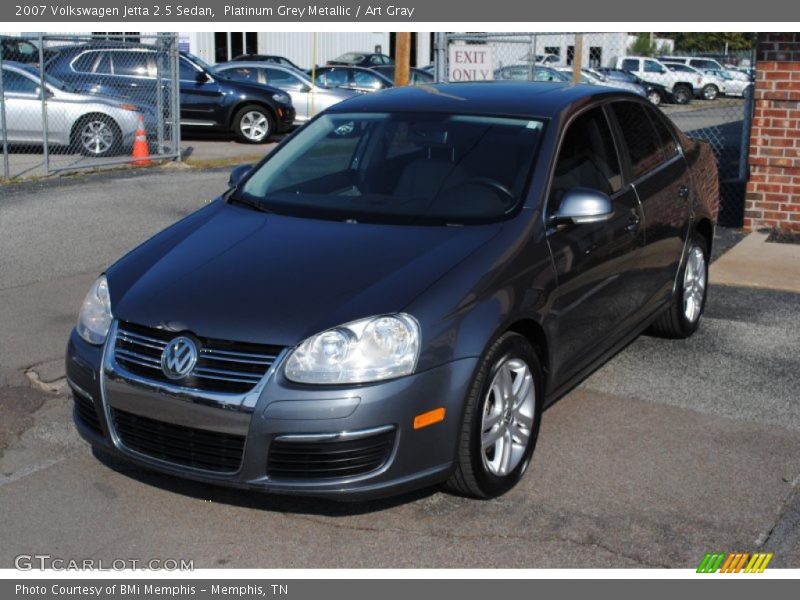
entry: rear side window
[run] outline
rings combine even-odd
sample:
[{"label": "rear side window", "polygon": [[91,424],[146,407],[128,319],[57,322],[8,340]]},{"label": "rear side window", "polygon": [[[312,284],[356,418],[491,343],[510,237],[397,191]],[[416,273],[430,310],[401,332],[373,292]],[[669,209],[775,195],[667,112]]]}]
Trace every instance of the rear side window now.
[{"label": "rear side window", "polygon": [[611,108],[620,126],[624,142],[627,149],[631,164],[631,175],[635,179],[660,164],[664,158],[661,141],[655,129],[642,104],[634,102],[617,102],[611,104]]},{"label": "rear side window", "polygon": [[638,71],[639,67],[639,59],[624,59],[622,63],[622,69],[626,71]]},{"label": "rear side window", "polygon": [[376,76],[369,73],[370,72],[357,70],[353,74],[353,80],[355,85],[361,87],[366,87],[376,89],[380,89],[384,86],[382,80]]},{"label": "rear side window", "polygon": [[663,118],[657,111],[647,106],[646,111],[650,117],[659,138],[662,154],[665,160],[668,160],[675,156],[678,152],[677,144],[673,135]]},{"label": "rear side window", "polygon": [[75,72],[84,73],[90,73],[94,72],[94,66],[98,58],[99,54],[95,52],[87,52],[77,57],[72,63],[72,67]]},{"label": "rear side window", "polygon": [[114,75],[142,77],[155,77],[155,67],[151,63],[151,58],[148,52],[135,52],[115,51],[111,53]]},{"label": "rear side window", "polygon": [[296,76],[280,69],[266,68],[264,71],[266,78],[266,83],[284,90],[300,90],[303,86],[303,82]]},{"label": "rear side window", "polygon": [[597,190],[610,195],[620,190],[622,183],[621,170],[609,126],[602,108],[595,108],[578,117],[568,128],[562,142],[551,187],[550,200],[550,210],[556,210],[565,192],[574,187],[583,187]]},{"label": "rear side window", "polygon": [[347,71],[340,69],[334,69],[322,73],[316,77],[316,83],[319,85],[335,87],[344,86],[348,84]]}]

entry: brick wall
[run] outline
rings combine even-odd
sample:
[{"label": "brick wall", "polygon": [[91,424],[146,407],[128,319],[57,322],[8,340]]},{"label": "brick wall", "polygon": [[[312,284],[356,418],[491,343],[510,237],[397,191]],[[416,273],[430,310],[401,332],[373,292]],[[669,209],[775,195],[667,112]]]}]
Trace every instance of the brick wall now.
[{"label": "brick wall", "polygon": [[754,111],[749,153],[750,175],[746,193],[744,223],[745,230],[776,227],[800,231],[800,33],[760,33],[758,38]]}]

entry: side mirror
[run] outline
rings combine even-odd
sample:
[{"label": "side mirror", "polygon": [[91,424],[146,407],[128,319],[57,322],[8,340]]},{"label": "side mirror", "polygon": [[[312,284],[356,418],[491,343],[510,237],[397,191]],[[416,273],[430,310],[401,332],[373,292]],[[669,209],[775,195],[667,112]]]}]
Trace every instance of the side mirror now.
[{"label": "side mirror", "polygon": [[594,189],[577,187],[569,190],[564,194],[558,209],[551,217],[552,224],[581,224],[596,223],[608,220],[613,214],[614,210],[610,198],[605,194]]},{"label": "side mirror", "polygon": [[209,81],[210,80],[210,76],[204,71],[198,71],[196,75],[195,79],[197,83],[204,83]]},{"label": "side mirror", "polygon": [[232,170],[228,180],[228,184],[230,188],[236,187],[246,174],[252,169],[253,165],[248,163],[247,165],[240,165],[236,167]]}]

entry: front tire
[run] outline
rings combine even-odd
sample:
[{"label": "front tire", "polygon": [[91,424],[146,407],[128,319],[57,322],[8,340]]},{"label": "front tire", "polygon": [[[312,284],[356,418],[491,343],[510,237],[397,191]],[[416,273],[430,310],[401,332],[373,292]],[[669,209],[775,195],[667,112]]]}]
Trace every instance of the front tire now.
[{"label": "front tire", "polygon": [[527,338],[509,331],[495,341],[482,358],[468,394],[459,437],[455,470],[445,485],[446,490],[456,494],[481,499],[497,497],[508,491],[518,483],[527,469],[537,441],[542,408],[543,380],[539,358]]},{"label": "front tire", "polygon": [[719,89],[714,84],[709,84],[703,88],[702,93],[704,99],[710,101],[714,100],[718,97],[719,93]]},{"label": "front tire", "polygon": [[678,283],[669,308],[654,322],[650,329],[651,333],[661,337],[681,339],[690,337],[698,328],[705,306],[708,284],[708,244],[704,238],[696,236],[692,241],[679,274]]},{"label": "front tire", "polygon": [[101,158],[120,154],[122,149],[122,136],[119,126],[112,118],[102,114],[94,114],[83,117],[74,128],[72,138],[72,146],[77,148],[83,156]]},{"label": "front tire", "polygon": [[652,91],[648,93],[647,97],[651,104],[658,106],[661,104],[662,100],[660,93],[656,90],[652,90]]},{"label": "front tire", "polygon": [[233,118],[233,129],[237,139],[243,143],[256,144],[265,143],[272,134],[274,130],[274,120],[270,112],[266,109],[257,105],[248,105],[240,109]]}]

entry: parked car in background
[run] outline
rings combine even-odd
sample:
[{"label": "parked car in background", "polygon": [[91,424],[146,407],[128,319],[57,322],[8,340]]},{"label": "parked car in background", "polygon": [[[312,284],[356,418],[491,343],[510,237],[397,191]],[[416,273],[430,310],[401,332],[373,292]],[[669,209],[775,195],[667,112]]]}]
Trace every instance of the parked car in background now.
[{"label": "parked car in background", "polygon": [[326,65],[333,66],[337,65],[341,66],[372,67],[394,64],[394,60],[385,54],[375,53],[350,52],[342,55],[334,59],[327,61]]},{"label": "parked car in background", "polygon": [[232,59],[232,62],[264,62],[277,64],[281,66],[288,67],[301,71],[304,70],[285,57],[277,55],[253,54],[243,54]]},{"label": "parked car in background", "polygon": [[[710,145],[684,136],[663,113],[636,95],[606,87],[552,83],[437,84],[359,96],[325,111],[255,165],[235,168],[227,192],[117,260],[91,286],[67,345],[66,379],[73,392],[75,424],[80,435],[100,451],[150,470],[220,486],[352,500],[395,494],[442,483],[453,493],[486,500],[513,489],[531,464],[544,411],[648,328],[661,337],[686,338],[698,331],[704,310],[718,204],[717,167]],[[673,342],[670,352],[694,351]]]},{"label": "parked car in background", "polygon": [[539,65],[527,64],[519,64],[501,67],[495,70],[493,74],[495,80],[537,81],[540,82],[566,82],[571,79],[566,75],[553,68]]},{"label": "parked car in background", "polygon": [[[286,132],[294,125],[295,115],[290,96],[282,90],[264,85],[224,79],[215,76],[211,67],[195,56],[182,53],[179,57],[180,109],[181,127],[188,130],[203,131],[227,131],[233,133],[239,141],[246,143],[265,143],[272,134]],[[124,98],[135,103],[144,100],[156,104],[156,51],[151,47],[137,44],[111,43],[98,44],[94,43],[63,48],[47,65],[47,71],[82,92]]]},{"label": "parked car in background", "polygon": [[595,70],[610,81],[625,82],[641,86],[644,90],[646,96],[651,103],[655,105],[659,105],[666,102],[674,102],[674,99],[670,91],[667,87],[661,84],[645,81],[634,74],[620,69],[600,67]]},{"label": "parked car in background", "polygon": [[392,80],[380,73],[372,69],[360,67],[334,66],[330,67],[322,67],[315,70],[314,83],[320,86],[332,88],[344,88],[364,93],[372,92],[393,87]]},{"label": "parked car in background", "polygon": [[40,58],[39,53],[39,48],[31,42],[21,38],[7,37],[0,37],[0,49],[3,61],[14,61],[24,63],[38,63]]},{"label": "parked car in background", "polygon": [[718,61],[712,58],[700,57],[676,56],[663,56],[658,59],[662,62],[667,63],[667,62],[684,64],[695,68],[701,71],[710,70],[725,70],[725,67]]},{"label": "parked car in background", "polygon": [[41,73],[36,67],[28,63],[4,61],[2,66],[3,86],[3,100],[5,112],[7,141],[11,144],[44,144],[42,101],[46,98],[47,134],[47,143],[64,147],[90,157],[105,157],[129,152],[132,147],[142,107],[103,96],[75,93],[68,84],[49,74],[45,74],[45,87],[41,89]]},{"label": "parked car in background", "polygon": [[[602,85],[628,91],[642,97],[648,96],[643,86],[637,83],[620,80],[611,79],[596,70],[589,68],[581,68],[581,76],[582,82],[594,85]],[[565,68],[571,71],[570,67]]]},{"label": "parked car in background", "polygon": [[[420,85],[433,82],[434,78],[433,74],[427,72],[417,68],[409,68],[409,85]],[[395,82],[395,66],[382,66],[378,67],[372,67],[372,70],[377,72],[383,75],[393,83]]]},{"label": "parked car in background", "polygon": [[284,67],[277,64],[260,62],[232,62],[214,66],[214,73],[218,75],[235,81],[272,86],[280,89],[290,95],[295,111],[295,124],[301,124],[320,112],[341,101],[357,95],[357,91],[339,88],[327,88],[315,85],[307,75],[289,67]]},{"label": "parked car in background", "polygon": [[686,104],[690,102],[695,92],[695,88],[703,82],[700,76],[688,77],[683,73],[678,73],[671,71],[662,63],[650,57],[632,56],[621,56],[616,59],[614,66],[619,69],[633,73],[642,80],[663,85],[668,89],[677,104]]},{"label": "parked car in background", "polygon": [[725,95],[730,96],[744,97],[748,89],[752,87],[753,83],[747,77],[741,78],[734,77],[730,70],[717,71],[719,70],[709,70],[706,74],[718,78],[724,82],[724,91]]},{"label": "parked car in background", "polygon": [[419,68],[419,69],[425,72],[429,73],[433,75],[435,72],[435,65],[433,63],[420,67]]},{"label": "parked car in background", "polygon": [[671,71],[698,82],[694,89],[695,96],[709,101],[714,100],[721,94],[726,93],[725,80],[708,72],[704,72],[686,64],[665,62],[666,67]]}]

